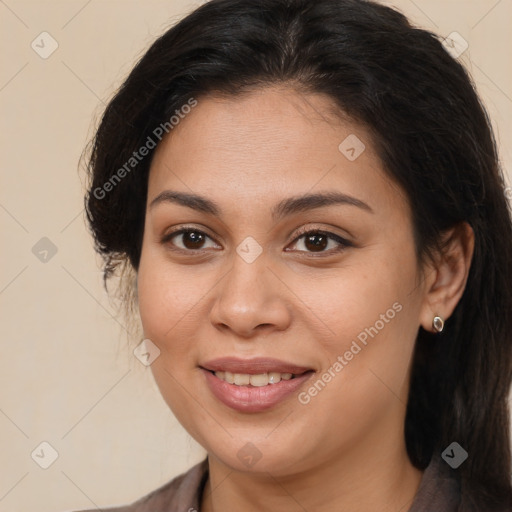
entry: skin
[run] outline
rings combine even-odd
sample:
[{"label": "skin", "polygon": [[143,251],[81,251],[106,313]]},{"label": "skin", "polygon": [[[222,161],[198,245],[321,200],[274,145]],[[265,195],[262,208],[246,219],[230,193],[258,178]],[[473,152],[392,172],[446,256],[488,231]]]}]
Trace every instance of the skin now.
[{"label": "skin", "polygon": [[[407,457],[403,430],[413,349],[419,326],[431,331],[434,314],[449,318],[465,286],[473,248],[472,234],[469,226],[446,234],[450,242],[446,253],[421,267],[415,254],[410,207],[401,189],[385,174],[368,132],[361,125],[334,114],[333,104],[325,95],[302,94],[290,88],[272,86],[233,98],[204,97],[157,148],[149,174],[148,203],[138,280],[138,299],[144,334],[162,351],[151,367],[162,395],[182,425],[208,451],[210,472],[200,511],[242,510],[323,511],[341,510],[405,512],[413,501],[422,476]],[[314,369],[316,373],[300,391],[307,390],[351,345],[365,328],[372,326],[396,303],[403,307],[321,391],[305,405],[294,394],[272,409],[258,413],[240,413],[222,404],[211,394],[199,365],[220,356],[271,357]],[[366,202],[371,211],[349,204],[336,204],[290,214],[274,222],[270,215],[271,207],[287,197],[334,190]],[[165,190],[195,193],[216,202],[221,211],[219,217],[168,201],[150,203]],[[319,237],[322,246],[317,249],[296,233],[301,227],[324,230],[349,240],[345,248],[333,239]],[[352,162],[337,147],[351,133],[365,143],[365,150]],[[236,247],[249,235],[262,247],[262,253],[250,264],[237,254]],[[162,242],[163,237],[184,224],[207,235],[194,253],[189,237],[181,234]],[[262,456],[249,468],[236,455],[250,441]]]}]

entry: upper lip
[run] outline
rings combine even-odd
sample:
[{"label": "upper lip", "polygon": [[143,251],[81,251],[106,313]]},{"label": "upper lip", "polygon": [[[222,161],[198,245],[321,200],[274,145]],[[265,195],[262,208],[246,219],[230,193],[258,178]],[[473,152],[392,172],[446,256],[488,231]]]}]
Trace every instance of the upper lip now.
[{"label": "upper lip", "polygon": [[290,363],[281,360],[269,358],[262,358],[242,359],[234,357],[222,357],[202,363],[201,367],[210,371],[228,371],[232,373],[247,374],[254,375],[273,372],[282,373],[290,373],[299,375],[311,370],[312,368],[305,367]]}]

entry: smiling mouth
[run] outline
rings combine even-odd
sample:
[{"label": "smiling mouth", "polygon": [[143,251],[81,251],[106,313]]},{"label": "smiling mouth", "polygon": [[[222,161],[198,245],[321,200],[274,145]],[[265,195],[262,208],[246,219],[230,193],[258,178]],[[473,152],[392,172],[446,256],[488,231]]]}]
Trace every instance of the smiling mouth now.
[{"label": "smiling mouth", "polygon": [[206,378],[206,383],[213,395],[225,405],[242,413],[259,413],[277,406],[299,390],[310,378],[316,372],[311,368],[297,365],[293,363],[271,358],[261,358],[243,359],[232,357],[225,357],[202,363],[199,367]]}]

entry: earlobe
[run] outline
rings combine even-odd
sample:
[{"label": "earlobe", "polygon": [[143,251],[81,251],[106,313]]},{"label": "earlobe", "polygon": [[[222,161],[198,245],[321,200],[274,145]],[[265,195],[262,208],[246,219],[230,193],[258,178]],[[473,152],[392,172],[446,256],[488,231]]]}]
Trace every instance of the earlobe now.
[{"label": "earlobe", "polygon": [[470,225],[465,222],[452,228],[443,235],[442,250],[436,255],[432,264],[433,268],[432,277],[427,283],[426,292],[420,318],[421,326],[429,332],[438,333],[443,330],[445,321],[451,316],[462,296],[466,285],[474,249],[474,233]]}]

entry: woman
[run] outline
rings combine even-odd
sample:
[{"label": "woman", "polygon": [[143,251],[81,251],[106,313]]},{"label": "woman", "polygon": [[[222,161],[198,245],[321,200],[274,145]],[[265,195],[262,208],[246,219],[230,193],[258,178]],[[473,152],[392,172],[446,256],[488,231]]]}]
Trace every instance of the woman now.
[{"label": "woman", "polygon": [[459,512],[512,510],[508,400],[512,362],[512,225],[490,123],[466,72],[432,33],[412,27],[401,14],[385,6],[363,0],[212,0],[188,16],[153,43],[108,106],[94,140],[86,205],[91,229],[105,262],[105,279],[119,271],[133,285],[144,332],[144,352],[163,396],[182,425],[208,452],[206,461],[120,512],[258,510]]}]

